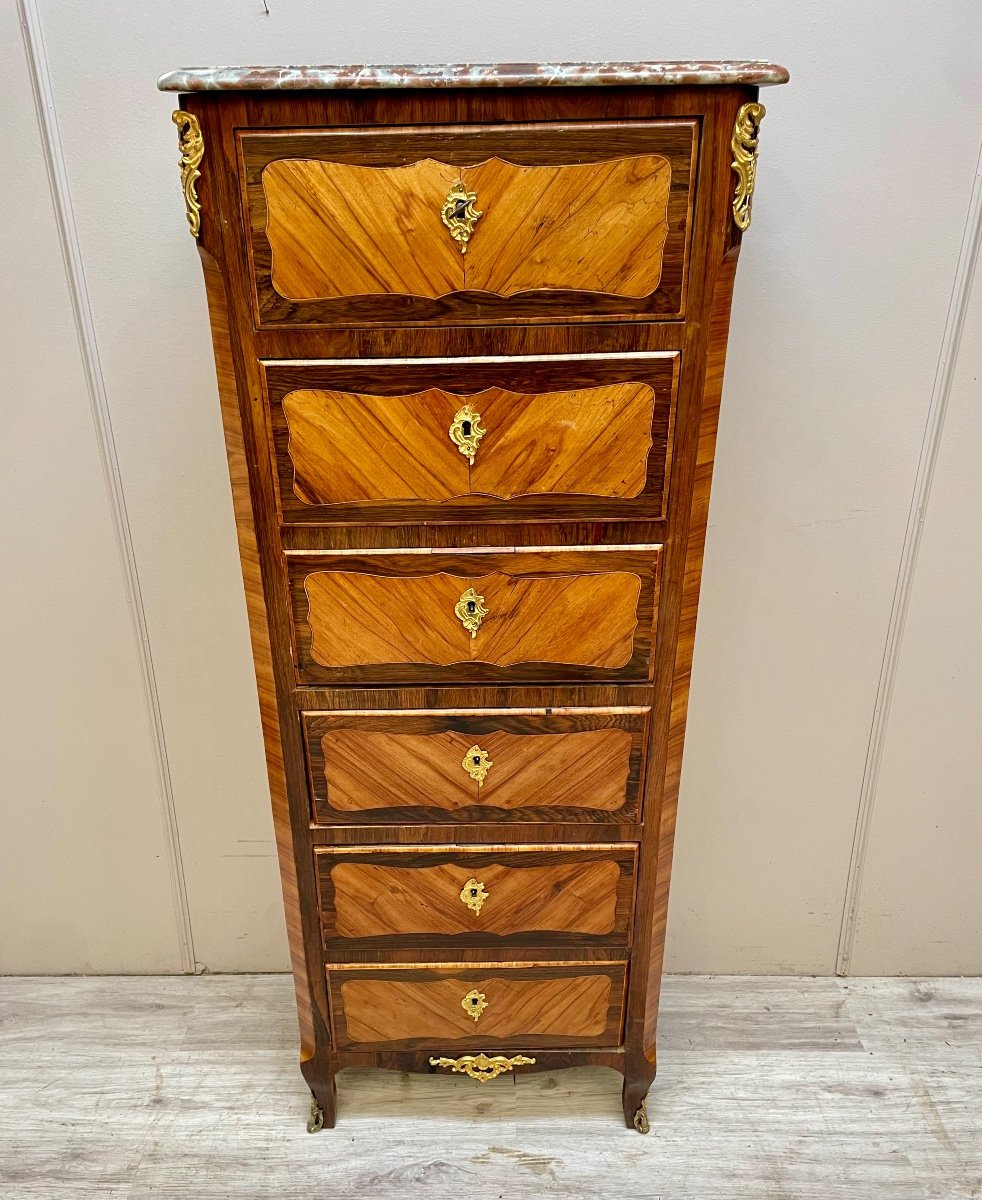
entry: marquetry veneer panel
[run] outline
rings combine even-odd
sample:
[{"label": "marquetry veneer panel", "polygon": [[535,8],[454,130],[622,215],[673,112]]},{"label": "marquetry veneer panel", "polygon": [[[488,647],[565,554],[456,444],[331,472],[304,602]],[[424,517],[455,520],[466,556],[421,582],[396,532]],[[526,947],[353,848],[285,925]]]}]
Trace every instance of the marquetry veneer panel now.
[{"label": "marquetry veneer panel", "polygon": [[[264,367],[279,505],[284,522],[308,524],[426,518],[443,522],[464,518],[521,520],[529,516],[626,517],[632,514],[663,515],[682,355],[668,350],[622,355],[549,355],[455,359],[271,362]],[[454,417],[465,405],[477,414],[482,431],[471,463],[449,436]]]},{"label": "marquetry veneer panel", "polygon": [[[425,1046],[438,1056],[446,1047],[463,1048],[574,1046],[588,1044],[613,1047],[621,1041],[621,1016],[625,973],[623,963],[567,963],[559,965],[513,966],[446,964],[408,968],[377,967],[358,969],[334,966],[327,968],[337,1046],[363,1049]],[[483,996],[487,1006],[475,1022],[462,1005],[463,998],[475,990]]]},{"label": "marquetry veneer panel", "polygon": [[[437,679],[477,681],[539,679],[645,679],[649,672],[660,547],[634,550],[620,547],[607,550],[554,550],[411,555],[291,556],[290,571],[299,677],[302,682],[411,682]],[[465,593],[474,592],[487,612],[473,637],[455,611]]]},{"label": "marquetry veneer panel", "polygon": [[[680,315],[683,309],[698,129],[692,120],[529,128],[497,126],[447,130],[242,134],[241,168],[250,219],[258,311],[262,322],[456,321],[525,320],[570,313]],[[457,183],[476,196],[477,219],[464,255],[440,215],[450,192]]]},{"label": "marquetry veneer panel", "polygon": [[[305,713],[303,719],[315,820],[322,824],[396,824],[418,823],[635,821],[639,818],[638,801],[645,740],[647,709],[620,710],[584,709],[558,713],[545,710],[476,710],[468,712]],[[475,745],[491,761],[481,782],[468,771],[463,762]]]},{"label": "marquetry veneer panel", "polygon": [[[327,951],[396,945],[445,946],[545,945],[556,941],[565,945],[626,945],[629,939],[636,850],[630,846],[582,847],[565,850],[551,847],[526,846],[506,848],[422,848],[355,850],[320,847],[315,851],[324,944]],[[477,912],[461,896],[469,881],[476,880],[483,897]]]},{"label": "marquetry veneer panel", "polygon": [[[644,384],[618,384],[581,391],[529,395],[494,389],[457,397],[436,388],[408,396],[385,397],[329,391],[294,391],[285,398],[283,407],[289,433],[288,453],[294,472],[293,493],[307,505],[326,505],[372,501],[440,501],[478,494],[500,499],[550,493],[632,498],[644,488],[655,395]],[[457,411],[465,405],[478,413],[486,432],[472,465],[446,435]]]},{"label": "marquetry veneer panel", "polygon": [[[587,164],[528,167],[497,158],[460,168],[429,158],[401,167],[380,168],[306,159],[282,159],[269,164],[262,175],[268,215],[266,234],[272,249],[272,287],[285,299],[306,300],[393,293],[437,298],[453,292],[480,291],[506,296],[553,287],[640,297],[657,289],[667,234],[671,165],[663,156],[645,155]],[[458,181],[485,208],[463,254],[440,220],[445,199]]]}]

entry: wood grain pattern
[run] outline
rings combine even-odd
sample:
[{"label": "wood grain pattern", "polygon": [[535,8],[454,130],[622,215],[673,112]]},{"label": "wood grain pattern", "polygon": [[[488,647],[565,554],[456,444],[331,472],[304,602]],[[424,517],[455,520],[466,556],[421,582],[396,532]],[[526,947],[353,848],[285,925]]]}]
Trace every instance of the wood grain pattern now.
[{"label": "wood grain pattern", "polygon": [[672,678],[665,776],[659,812],[651,922],[651,948],[648,961],[644,1031],[644,1048],[648,1058],[654,1060],[662,968],[667,924],[669,892],[690,683],[715,454],[733,288],[740,248],[738,243],[729,249],[715,282],[709,324],[709,335],[689,521],[687,531],[675,664]]},{"label": "wood grain pattern", "polygon": [[[532,1036],[569,1037],[598,1037],[604,1030],[611,981],[600,977],[570,977],[558,980],[538,981],[515,981],[497,978],[475,980],[479,990],[490,987],[493,999],[479,1021],[481,1038],[498,1045],[510,1039]],[[464,992],[458,981],[421,982],[356,980],[344,983],[341,989],[348,1035],[352,1042],[404,1042],[426,1037],[440,1042],[475,1036],[475,1026],[459,1003]]]},{"label": "wood grain pattern", "polygon": [[[289,523],[376,523],[393,519],[449,521],[500,516],[509,521],[573,516],[610,519],[636,513],[660,518],[664,509],[680,363],[677,350],[658,350],[630,355],[495,355],[471,359],[306,361],[265,363],[264,371],[282,518]],[[479,411],[485,431],[472,468],[450,440],[449,429],[455,413],[466,402]]]},{"label": "wood grain pattern", "polygon": [[619,384],[582,391],[527,395],[498,390],[476,395],[471,405],[479,411],[487,434],[481,442],[470,475],[470,491],[505,498],[548,493],[626,498],[637,496],[645,488],[655,397],[651,388],[643,384]]},{"label": "wood grain pattern", "polygon": [[667,236],[671,165],[663,156],[646,155],[587,164],[522,167],[497,157],[459,172],[466,188],[476,194],[485,214],[476,227],[463,260],[465,288],[507,296],[546,288],[573,290],[641,297],[658,290],[663,250]]},{"label": "wood grain pattern", "polygon": [[378,396],[330,391],[296,390],[283,399],[283,411],[289,432],[288,453],[293,470],[293,492],[307,505],[329,505],[379,500],[445,500],[469,493],[469,464],[449,439],[447,432],[462,401],[436,388],[408,396]]},{"label": "wood grain pattern", "polygon": [[340,729],[326,733],[321,740],[321,760],[325,766],[325,783],[334,809],[344,812],[370,812],[381,807],[395,808],[438,807],[450,810],[476,804],[480,787],[463,769],[461,763],[470,743],[461,735],[446,731],[419,735],[355,729]]},{"label": "wood grain pattern", "polygon": [[[525,395],[495,388],[456,397],[435,387],[409,396],[385,396],[309,390],[292,391],[282,401],[289,434],[288,453],[293,469],[293,491],[303,503],[313,505],[403,500],[436,502],[477,493],[503,499],[537,494],[592,495],[607,497],[635,497],[645,488],[655,395],[645,384],[620,384],[580,391]],[[478,413],[484,433],[472,466],[449,438],[448,431],[456,413],[465,403]]]},{"label": "wood grain pattern", "polygon": [[310,985],[304,941],[295,849],[292,835],[287,780],[281,739],[270,637],[257,540],[250,499],[250,487],[230,337],[228,299],[219,265],[202,247],[198,247],[205,281],[237,536],[256,679],[275,834],[300,1032],[300,1060],[311,1060],[316,1046]]},{"label": "wood grain pattern", "polygon": [[[630,819],[635,811],[643,753],[644,709],[617,713],[591,709],[563,715],[537,711],[517,715],[506,711],[449,715],[401,713],[363,715],[307,713],[303,716],[315,820],[323,824],[344,820],[380,823],[443,820],[551,820]],[[478,741],[494,763],[481,785],[462,768],[464,755]]]},{"label": "wood grain pattern", "polygon": [[[630,920],[634,859],[633,848],[559,850],[528,848],[499,852],[410,850],[346,853],[326,848],[316,849],[326,949],[335,951],[346,942],[387,939],[374,944],[406,944],[407,934],[419,941],[438,935],[444,945],[455,939],[462,944],[498,944],[518,935],[527,944],[586,941],[625,944]],[[478,913],[461,901],[461,890],[471,878],[479,879],[488,895]]]},{"label": "wood grain pattern", "polygon": [[[409,682],[434,679],[503,680],[530,678],[646,678],[649,668],[660,548],[636,549],[400,555],[289,556],[299,679],[303,682]],[[468,587],[483,596],[488,613],[473,639],[453,611]]]},{"label": "wood grain pattern", "polygon": [[[504,666],[527,662],[562,662],[602,668],[622,667],[631,659],[641,578],[622,572],[591,576],[563,576],[515,578],[500,574],[467,578],[446,573],[402,579],[354,573],[319,572],[306,578],[312,659],[326,667],[367,666],[391,663],[421,663],[447,665],[474,660]],[[472,589],[480,594],[489,611],[475,637],[470,634],[453,611],[463,592]]]},{"label": "wood grain pattern", "polygon": [[[293,864],[283,867],[284,903],[301,1020],[301,1072],[311,1088],[316,1090],[328,1125],[333,1125],[336,1109],[334,1075],[323,1053],[330,1040],[326,982],[318,966],[321,960],[314,884],[307,849],[309,823],[296,803],[297,784],[303,773],[302,745],[288,690],[289,625],[276,583],[280,567],[270,464],[262,449],[268,440],[256,360],[251,346],[245,346],[242,271],[246,264],[240,237],[232,235],[233,225],[222,221],[220,213],[236,211],[234,129],[241,120],[241,105],[235,103],[200,113],[209,162],[207,175],[199,181],[203,210],[199,250],[217,260],[224,275],[229,331],[224,361],[234,372],[235,392],[222,390],[223,419],[230,456],[236,513],[271,786],[274,818],[281,864],[289,854]],[[248,493],[241,486],[243,473],[248,480]]]},{"label": "wood grain pattern", "polygon": [[685,429],[676,443],[672,489],[686,496],[686,503],[676,511],[666,569],[673,581],[673,605],[665,610],[659,635],[673,646],[673,657],[661,660],[656,678],[655,705],[652,721],[653,741],[649,751],[650,774],[645,814],[647,831],[658,828],[657,838],[648,833],[641,852],[641,871],[636,903],[635,951],[637,964],[647,963],[647,972],[632,971],[625,1036],[630,1048],[624,1086],[625,1121],[630,1119],[631,1104],[646,1090],[655,1074],[657,1060],[656,1028],[675,821],[677,780],[681,762],[691,645],[687,643],[694,629],[709,490],[732,288],[740,236],[727,209],[732,189],[732,175],[725,170],[736,97],[732,97],[705,129],[708,169],[701,183],[706,193],[707,253],[705,268],[705,319],[694,333],[692,356],[699,368],[693,389],[680,406],[679,425]]},{"label": "wood grain pattern", "polygon": [[[374,968],[357,971],[327,970],[334,1006],[338,1046],[406,1047],[428,1043],[437,1055],[443,1046],[520,1046],[527,1047],[577,1045],[589,1040],[600,1045],[617,1043],[624,968],[621,964],[587,967],[577,964],[531,968],[502,968],[454,969],[453,965],[397,971]],[[476,1023],[462,1008],[461,999],[474,988],[485,995],[488,1006]]]},{"label": "wood grain pattern", "polygon": [[[551,287],[640,297],[658,290],[663,249],[667,236],[671,165],[664,157],[647,155],[579,165],[524,166],[499,158],[460,168],[428,158],[403,167],[381,168],[307,159],[278,160],[266,166],[262,176],[268,215],[266,233],[272,252],[272,285],[285,299],[308,300],[391,293],[436,298],[452,292],[478,291],[507,296]],[[440,213],[451,187],[458,181],[477,196],[480,216],[463,255],[442,221]]]},{"label": "wood grain pattern", "polygon": [[344,862],[331,870],[337,935],[344,939],[420,933],[453,935],[477,925],[482,933],[506,936],[513,933],[565,932],[597,936],[611,933],[615,925],[619,871],[615,863],[594,861],[588,864],[571,863],[542,867],[518,867],[490,864],[480,868],[481,881],[490,894],[479,915],[463,905],[459,895],[470,876],[457,864],[409,868]]},{"label": "wood grain pattern", "polygon": [[[245,133],[241,139],[241,171],[251,228],[257,308],[261,323],[307,321],[358,324],[385,321],[446,321],[531,320],[579,313],[677,315],[682,313],[699,124],[690,119],[527,128],[495,124],[467,128]],[[466,255],[461,255],[438,215],[452,183],[470,177],[488,194]],[[613,295],[619,286],[633,291]]]},{"label": "wood grain pattern", "polygon": [[627,791],[634,741],[630,732],[623,729],[608,729],[558,735],[522,737],[502,732],[489,734],[484,747],[495,764],[479,791],[479,802],[499,808],[511,808],[527,806],[589,808],[599,812],[612,812],[621,808]]},{"label": "wood grain pattern", "polygon": [[440,220],[440,211],[458,174],[456,167],[426,159],[406,166],[384,169],[349,164],[290,158],[269,163],[262,174],[268,213],[266,232],[272,252],[272,285],[281,295],[292,300],[392,292],[436,297],[463,288],[462,255]]}]

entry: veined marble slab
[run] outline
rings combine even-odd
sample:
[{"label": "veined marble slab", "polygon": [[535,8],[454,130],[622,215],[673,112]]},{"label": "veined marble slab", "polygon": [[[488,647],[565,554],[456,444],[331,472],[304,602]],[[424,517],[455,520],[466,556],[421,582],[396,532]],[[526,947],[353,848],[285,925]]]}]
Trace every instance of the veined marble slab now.
[{"label": "veined marble slab", "polygon": [[551,63],[411,65],[217,66],[181,69],[164,74],[157,83],[162,91],[349,89],[578,86],[769,85],[783,84],[789,80],[789,72],[782,66],[762,60],[737,60],[733,61],[686,61],[599,63]]}]

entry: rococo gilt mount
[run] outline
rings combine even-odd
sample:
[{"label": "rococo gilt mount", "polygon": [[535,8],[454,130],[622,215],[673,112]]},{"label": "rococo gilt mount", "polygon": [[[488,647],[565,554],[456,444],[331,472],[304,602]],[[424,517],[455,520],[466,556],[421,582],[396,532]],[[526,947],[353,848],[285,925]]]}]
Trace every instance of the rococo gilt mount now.
[{"label": "rococo gilt mount", "polygon": [[309,1129],[335,1125],[335,1073],[349,1066],[458,1074],[482,1084],[502,1075],[594,1064],[621,1072],[626,1123],[647,1133],[646,1094],[655,1074],[655,1034],[686,706],[732,289],[742,235],[750,225],[762,117],[757,88],[787,81],[783,67],[757,62],[184,69],[162,78],[160,88],[185,93],[175,114],[186,215],[203,263],[253,646],[300,1022],[301,1068],[313,1096]]}]

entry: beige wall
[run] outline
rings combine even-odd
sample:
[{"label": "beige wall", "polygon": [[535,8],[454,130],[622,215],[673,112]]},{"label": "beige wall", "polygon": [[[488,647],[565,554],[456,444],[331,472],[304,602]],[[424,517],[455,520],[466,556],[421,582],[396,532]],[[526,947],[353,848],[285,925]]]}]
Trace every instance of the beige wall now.
[{"label": "beige wall", "polygon": [[6,85],[5,122],[8,140],[0,198],[0,260],[4,264],[0,473],[2,528],[3,695],[0,872],[0,970],[180,971],[183,920],[177,912],[165,831],[165,811],[141,675],[140,637],[131,619],[109,487],[111,468],[100,452],[37,128],[34,105],[13,7],[0,8],[0,51]]},{"label": "beige wall", "polygon": [[[20,0],[30,33],[26,54],[11,0],[0,15],[0,50],[8,82],[3,237],[4,437],[5,761],[0,807],[0,971],[272,970],[286,967],[285,943],[231,510],[197,259],[183,221],[170,99],[152,88],[161,71],[186,63],[767,56],[788,63],[794,82],[768,94],[758,198],[738,281],[684,775],[668,965],[678,972],[978,972],[982,966],[979,566],[982,319],[968,297],[982,103],[977,64],[982,15],[976,2],[954,0],[887,20],[874,0],[759,0],[748,23],[720,0],[668,10],[629,0],[548,0],[534,11],[514,0],[468,9],[466,22],[450,21],[438,0],[316,4],[230,0],[129,5]],[[31,68],[51,99],[42,136],[31,90]],[[58,237],[58,209],[70,208],[69,273]],[[914,496],[927,500],[923,538],[908,517]],[[54,201],[46,174],[45,153],[54,159]]]},{"label": "beige wall", "polygon": [[871,807],[869,842],[858,884],[858,918],[851,966],[852,972],[979,974],[982,967],[982,637],[980,633],[982,565],[982,278],[977,271],[955,370],[909,603],[883,751]]}]

